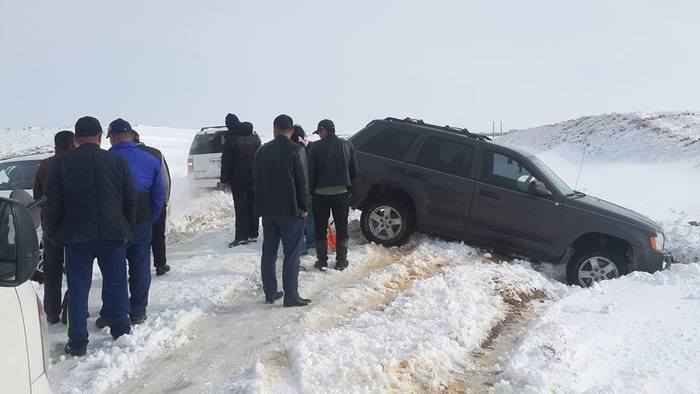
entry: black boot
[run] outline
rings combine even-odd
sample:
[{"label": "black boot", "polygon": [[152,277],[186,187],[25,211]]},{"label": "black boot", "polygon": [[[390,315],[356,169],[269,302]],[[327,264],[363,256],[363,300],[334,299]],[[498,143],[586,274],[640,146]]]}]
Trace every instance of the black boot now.
[{"label": "black boot", "polygon": [[348,262],[347,258],[348,250],[348,244],[349,240],[347,238],[343,240],[337,240],[336,249],[336,262],[335,269],[341,271],[348,267]]},{"label": "black boot", "polygon": [[328,259],[327,240],[316,240],[316,246],[317,260],[314,267],[322,271],[326,270],[328,265],[327,263]]}]

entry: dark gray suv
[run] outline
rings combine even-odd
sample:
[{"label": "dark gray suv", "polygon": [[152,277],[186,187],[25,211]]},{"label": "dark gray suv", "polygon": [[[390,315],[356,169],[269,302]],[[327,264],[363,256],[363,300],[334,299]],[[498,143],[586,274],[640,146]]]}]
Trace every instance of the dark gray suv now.
[{"label": "dark gray suv", "polygon": [[430,125],[419,120],[388,118],[373,121],[351,138],[357,152],[360,174],[353,187],[351,205],[362,211],[361,228],[367,240],[388,246],[401,245],[415,230],[477,245],[491,247],[537,260],[567,265],[568,282],[586,287],[600,280],[611,279],[635,270],[652,272],[666,268],[672,261],[672,256],[664,248],[665,238],[660,225],[633,211],[571,189],[537,157],[517,149],[491,142],[489,138],[460,128]]}]

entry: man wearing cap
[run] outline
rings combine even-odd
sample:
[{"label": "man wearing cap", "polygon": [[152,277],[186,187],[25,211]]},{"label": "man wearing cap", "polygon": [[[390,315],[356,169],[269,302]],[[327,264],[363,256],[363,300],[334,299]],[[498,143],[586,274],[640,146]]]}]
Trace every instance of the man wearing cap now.
[{"label": "man wearing cap", "polygon": [[157,222],[153,224],[152,233],[151,249],[153,254],[153,261],[157,276],[161,276],[170,271],[170,267],[167,263],[166,250],[165,234],[167,214],[167,207],[171,191],[171,178],[168,165],[162,152],[156,148],[146,145],[140,141],[140,135],[134,129],[133,133],[134,141],[140,149],[154,156],[161,164],[161,172],[165,196],[165,200],[161,214]]},{"label": "man wearing cap", "polygon": [[[134,180],[137,194],[137,205],[135,221],[132,227],[133,238],[126,246],[126,256],[128,263],[128,272],[131,309],[130,316],[132,324],[139,324],[146,320],[146,310],[151,280],[150,261],[150,252],[153,224],[157,222],[162,212],[165,200],[165,194],[163,186],[163,177],[161,173],[161,163],[152,155],[140,149],[134,141],[133,130],[128,122],[120,118],[111,123],[108,130],[108,135],[112,147],[109,151],[126,158]],[[100,328],[110,323],[102,313],[95,323]]]},{"label": "man wearing cap", "polygon": [[320,135],[321,140],[313,144],[309,153],[309,178],[310,188],[313,195],[313,210],[315,221],[315,230],[317,261],[314,266],[318,269],[325,271],[328,265],[327,228],[331,212],[333,216],[336,232],[336,260],[335,269],[344,270],[348,265],[347,255],[349,238],[348,227],[349,203],[349,194],[352,183],[358,173],[357,161],[352,143],[336,136],[334,123],[327,118],[319,122],[317,130],[313,133]]},{"label": "man wearing cap", "polygon": [[93,260],[97,259],[102,275],[102,286],[103,316],[109,321],[110,333],[114,339],[130,332],[129,312],[130,308],[127,283],[127,273],[124,243],[132,235],[130,226],[134,220],[137,205],[134,183],[127,161],[119,156],[101,149],[102,129],[98,120],[92,117],[83,117],[75,124],[75,137],[78,147],[55,158],[49,171],[44,190],[47,200],[43,208],[43,223],[46,236],[56,244],[65,246],[66,252],[65,268],[69,294],[68,309],[68,341],[64,350],[71,355],[80,356],[85,354],[88,341],[87,323],[88,311],[88,296],[92,280]]},{"label": "man wearing cap", "polygon": [[[306,306],[311,301],[300,297],[298,290],[299,258],[301,250],[299,246],[303,236],[305,219],[311,207],[311,203],[308,185],[306,156],[302,147],[291,141],[293,130],[293,119],[287,115],[280,115],[273,121],[274,139],[260,147],[255,158],[255,195],[257,211],[262,218],[263,230],[263,240],[261,264],[261,273],[266,303],[271,304],[284,295],[284,307]],[[283,292],[278,291],[275,267],[280,240],[283,246],[284,257],[283,268]]]},{"label": "man wearing cap", "polygon": [[[43,236],[44,297],[43,302],[47,321],[51,324],[55,324],[61,321],[65,324],[67,321],[67,294],[62,303],[61,295],[64,264],[64,250],[63,246],[55,245],[52,240]],[[55,152],[54,156],[42,160],[36,174],[33,190],[33,198],[37,200],[44,196],[44,189],[51,166],[54,160],[61,155],[75,148],[75,137],[73,132],[66,130],[57,132],[54,138]],[[42,229],[45,235],[45,228],[42,222]],[[42,209],[42,218],[43,214],[44,209]]]}]

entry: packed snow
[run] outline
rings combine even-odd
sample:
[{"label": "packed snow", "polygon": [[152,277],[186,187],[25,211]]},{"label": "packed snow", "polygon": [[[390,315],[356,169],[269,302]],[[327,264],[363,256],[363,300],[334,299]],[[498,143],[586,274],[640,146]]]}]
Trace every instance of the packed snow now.
[{"label": "packed snow", "polygon": [[[64,357],[61,349],[66,340],[64,325],[50,326],[51,351],[50,380],[54,392],[257,392],[261,393],[392,392],[497,392],[510,393],[591,392],[700,392],[700,379],[694,371],[700,360],[700,228],[687,224],[700,218],[697,141],[700,137],[700,114],[676,113],[599,115],[516,132],[501,137],[499,141],[535,152],[573,187],[639,211],[664,225],[669,248],[681,263],[656,274],[636,273],[586,289],[566,286],[557,280],[562,268],[503,258],[467,245],[416,235],[402,248],[384,248],[367,243],[358,231],[358,212],[352,212],[350,267],[342,272],[309,270],[300,274],[300,294],[314,301],[307,309],[264,305],[259,275],[260,242],[229,250],[227,246],[234,232],[231,195],[220,192],[191,196],[186,185],[186,158],[194,130],[138,126],[143,141],[164,151],[174,177],[168,229],[168,262],[174,269],[163,277],[153,277],[147,321],[117,341],[93,325],[101,304],[99,271],[96,267],[90,301],[88,356],[81,358]],[[0,159],[51,150],[53,134],[59,129],[0,130],[0,140],[13,142],[0,148]],[[315,259],[306,255],[301,264],[310,268]]]}]

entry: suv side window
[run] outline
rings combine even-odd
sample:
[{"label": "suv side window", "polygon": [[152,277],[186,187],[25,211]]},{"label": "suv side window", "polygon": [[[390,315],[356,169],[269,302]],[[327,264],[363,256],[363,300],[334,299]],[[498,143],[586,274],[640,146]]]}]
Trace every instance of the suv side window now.
[{"label": "suv side window", "polygon": [[404,160],[407,154],[417,137],[415,132],[393,129],[386,129],[381,131],[364,144],[359,150],[363,152],[395,160]]},{"label": "suv side window", "polygon": [[474,151],[474,147],[470,145],[436,137],[429,137],[425,142],[418,155],[414,164],[418,166],[465,178],[469,178]]},{"label": "suv side window", "polygon": [[520,162],[506,155],[490,151],[486,151],[484,157],[482,172],[483,181],[489,184],[521,192],[528,193],[528,187],[535,178]]}]

